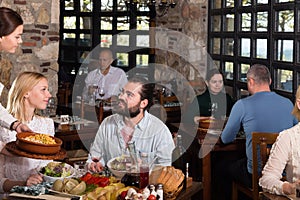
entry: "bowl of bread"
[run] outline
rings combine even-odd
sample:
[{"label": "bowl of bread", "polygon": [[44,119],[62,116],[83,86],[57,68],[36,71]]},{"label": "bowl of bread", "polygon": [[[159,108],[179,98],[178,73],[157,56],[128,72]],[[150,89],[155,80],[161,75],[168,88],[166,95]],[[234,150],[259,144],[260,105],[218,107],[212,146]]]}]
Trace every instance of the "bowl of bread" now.
[{"label": "bowl of bread", "polygon": [[30,132],[20,132],[22,133],[17,133],[16,138],[17,136],[16,144],[18,148],[24,151],[32,153],[41,154],[54,154],[58,153],[61,149],[62,142],[63,141],[58,138],[45,134]]}]

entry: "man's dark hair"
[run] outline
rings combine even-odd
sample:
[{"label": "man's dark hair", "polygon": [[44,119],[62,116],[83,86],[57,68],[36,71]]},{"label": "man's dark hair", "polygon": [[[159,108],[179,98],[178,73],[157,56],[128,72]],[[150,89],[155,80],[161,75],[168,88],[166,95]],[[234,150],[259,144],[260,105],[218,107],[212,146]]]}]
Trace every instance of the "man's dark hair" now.
[{"label": "man's dark hair", "polygon": [[141,90],[139,94],[141,95],[141,100],[147,99],[148,100],[148,104],[145,109],[146,110],[147,110],[152,106],[153,100],[154,83],[150,83],[148,80],[143,77],[137,77],[139,76],[135,77],[134,77],[128,80],[128,82],[136,83],[140,83],[142,85]]}]

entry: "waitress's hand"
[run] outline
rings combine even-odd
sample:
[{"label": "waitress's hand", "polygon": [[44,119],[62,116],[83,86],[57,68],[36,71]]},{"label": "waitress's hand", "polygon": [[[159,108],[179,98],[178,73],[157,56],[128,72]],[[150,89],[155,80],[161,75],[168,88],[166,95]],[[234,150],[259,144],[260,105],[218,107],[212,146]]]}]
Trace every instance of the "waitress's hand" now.
[{"label": "waitress's hand", "polygon": [[100,163],[102,162],[92,162],[88,165],[88,169],[92,172],[102,172],[104,168],[102,164]]},{"label": "waitress's hand", "polygon": [[22,123],[22,124],[17,127],[16,132],[20,133],[21,132],[32,132],[32,131],[27,125]]}]

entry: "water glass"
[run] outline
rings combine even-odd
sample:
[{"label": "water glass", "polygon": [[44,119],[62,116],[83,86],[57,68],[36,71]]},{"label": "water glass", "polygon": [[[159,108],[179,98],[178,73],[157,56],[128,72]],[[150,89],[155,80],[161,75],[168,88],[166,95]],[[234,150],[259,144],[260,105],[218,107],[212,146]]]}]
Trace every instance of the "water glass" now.
[{"label": "water glass", "polygon": [[74,167],[76,171],[78,177],[83,176],[87,171],[87,163],[84,161],[78,161],[74,163]]}]

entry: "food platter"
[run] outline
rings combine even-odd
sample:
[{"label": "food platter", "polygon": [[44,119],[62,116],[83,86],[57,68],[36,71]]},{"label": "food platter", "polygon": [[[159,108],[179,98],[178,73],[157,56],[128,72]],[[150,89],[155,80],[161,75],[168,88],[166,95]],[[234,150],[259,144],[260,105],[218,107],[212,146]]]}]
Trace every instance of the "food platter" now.
[{"label": "food platter", "polygon": [[65,158],[66,156],[66,152],[64,149],[60,149],[57,153],[53,154],[42,154],[27,152],[22,150],[17,147],[16,141],[13,141],[6,144],[6,149],[14,154],[19,155],[17,156],[22,156],[30,158],[38,159],[49,160],[60,160]]}]

